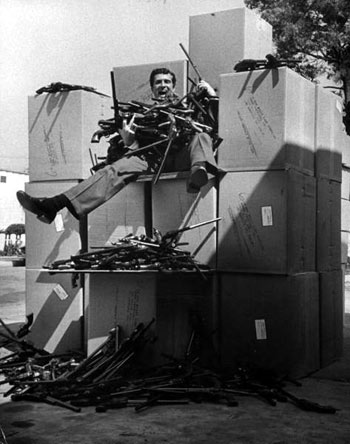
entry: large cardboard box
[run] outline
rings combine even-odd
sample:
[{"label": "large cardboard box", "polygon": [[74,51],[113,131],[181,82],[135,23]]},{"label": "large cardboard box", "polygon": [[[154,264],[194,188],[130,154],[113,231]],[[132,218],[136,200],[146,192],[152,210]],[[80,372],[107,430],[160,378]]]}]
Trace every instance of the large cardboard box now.
[{"label": "large cardboard box", "polygon": [[[186,178],[180,179],[162,179],[152,188],[152,211],[153,227],[159,230],[164,235],[166,232],[179,229],[217,218],[217,193],[215,185],[215,180],[211,179],[206,186],[201,189],[200,193],[196,194],[186,192]],[[197,262],[208,265],[212,268],[216,268],[217,222],[182,232],[178,242],[188,244],[181,247],[183,249],[192,253]]]},{"label": "large cardboard box", "polygon": [[[25,216],[26,238],[26,267],[33,269],[39,269],[50,264],[56,260],[67,259],[72,255],[79,253],[82,246],[82,238],[80,234],[80,224],[78,220],[74,218],[66,208],[59,212],[54,221],[50,224],[46,224],[39,221],[34,214],[26,211]],[[78,183],[78,181],[48,181],[44,182],[31,182],[26,184],[25,189],[31,196],[38,197],[50,197],[63,192]]]},{"label": "large cardboard box", "polygon": [[343,166],[342,169],[342,173],[341,192],[341,198],[343,199],[350,200],[350,168]]},{"label": "large cardboard box", "polygon": [[[272,52],[272,27],[264,20],[253,11],[244,7],[212,13],[203,14],[190,17],[189,43],[189,53],[194,63],[197,67],[202,77],[212,85],[215,89],[220,90],[219,78],[220,74],[233,72],[233,67],[239,61],[246,58],[252,58],[263,59],[267,54]],[[190,77],[196,78],[194,71],[190,68]],[[221,90],[219,95],[222,96]]]},{"label": "large cardboard box", "polygon": [[122,102],[126,102],[136,100],[147,103],[154,104],[152,100],[152,93],[149,80],[150,76],[152,70],[161,67],[167,68],[175,74],[176,78],[176,91],[179,96],[182,97],[187,93],[187,60],[175,60],[156,63],[125,66],[118,66],[112,69],[115,81],[116,93],[118,100]]},{"label": "large cardboard box", "polygon": [[38,181],[84,179],[91,175],[90,170],[93,165],[90,154],[89,148],[97,157],[106,155],[108,144],[104,138],[97,144],[91,144],[91,139],[94,132],[99,129],[98,120],[107,119],[113,116],[111,109],[111,99],[86,91],[72,91],[62,93],[38,95],[28,98],[29,136],[29,181]]},{"label": "large cardboard box", "polygon": [[219,184],[218,216],[222,218],[218,226],[218,269],[228,271],[250,271],[268,273],[295,273],[315,270],[316,208],[316,187],[315,178],[291,169],[279,171],[260,171],[230,172],[225,175]]},{"label": "large cardboard box", "polygon": [[345,128],[341,136],[342,154],[342,162],[344,166],[350,167],[350,139],[349,135],[345,132]]},{"label": "large cardboard box", "polygon": [[156,281],[155,276],[151,273],[93,273],[85,275],[85,344],[88,354],[92,353],[99,345],[105,341],[110,330],[118,326],[122,328],[125,336],[128,336],[140,322],[146,323],[150,322],[155,315],[155,307],[156,301],[155,297]]},{"label": "large cardboard box", "polygon": [[321,363],[322,367],[326,366],[342,356],[343,352],[343,318],[344,306],[343,283],[343,274],[341,269],[329,272],[322,272],[319,274],[320,320],[320,341]]},{"label": "large cardboard box", "polygon": [[[193,329],[203,326],[211,339],[216,323],[215,317],[217,313],[215,305],[213,278],[209,274],[205,281],[197,273],[173,273],[137,272],[135,273],[93,273],[86,277],[85,290],[85,317],[86,321],[85,342],[89,354],[105,341],[110,330],[119,326],[119,332],[121,341],[130,335],[139,323],[147,324],[154,319],[155,321],[150,331],[157,340],[148,347],[144,363],[151,366],[168,360],[163,355],[179,358],[184,358],[191,336]],[[202,357],[210,351],[206,343],[206,347],[200,352]]]},{"label": "large cardboard box", "polygon": [[52,275],[47,272],[34,269],[26,269],[26,315],[33,313],[34,317],[34,321],[30,333],[27,338],[38,348],[42,348],[51,353],[64,353],[74,350],[82,351],[83,328],[83,290],[78,279],[78,282],[72,280],[72,274],[56,274]]},{"label": "large cardboard box", "polygon": [[316,136],[315,140],[316,146],[316,157],[315,170],[316,176],[329,178],[341,182],[342,178],[342,153],[343,149],[342,145],[344,138],[343,134],[342,109],[342,105],[339,97],[329,91],[325,90],[322,86],[316,84]]},{"label": "large cardboard box", "polygon": [[325,178],[317,177],[317,215],[316,224],[317,228],[316,241],[316,271],[322,271],[339,270],[341,262],[341,184],[337,181],[332,180]]},{"label": "large cardboard box", "polygon": [[349,241],[349,232],[347,231],[341,231],[341,263],[342,265],[346,265],[348,262],[348,257],[349,247],[348,249]]},{"label": "large cardboard box", "polygon": [[350,201],[342,198],[341,201],[341,230],[350,232]]},{"label": "large cardboard box", "polygon": [[102,205],[90,213],[87,218],[88,224],[88,248],[95,247],[101,247],[105,245],[109,245],[130,234],[137,235],[145,234],[148,227],[147,218],[148,214],[151,214],[151,203],[147,196],[146,187],[151,184],[144,182],[135,182],[128,185],[107,202]]},{"label": "large cardboard box", "polygon": [[281,276],[265,274],[250,274],[220,273],[220,333],[221,357],[224,367],[236,369],[246,365],[271,370],[282,376],[301,377],[319,369],[319,320],[318,273],[305,273],[287,276]]},{"label": "large cardboard box", "polygon": [[314,174],[315,118],[315,84],[307,80],[290,69],[284,67],[278,69],[254,71],[221,75],[221,85],[219,119],[219,134],[224,139],[218,150],[218,161],[220,166],[229,170],[246,170],[281,169],[290,166]]}]

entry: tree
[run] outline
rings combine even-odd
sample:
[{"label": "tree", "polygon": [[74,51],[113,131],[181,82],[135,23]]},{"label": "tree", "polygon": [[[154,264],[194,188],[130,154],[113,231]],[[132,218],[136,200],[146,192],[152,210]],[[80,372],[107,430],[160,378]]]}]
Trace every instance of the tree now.
[{"label": "tree", "polygon": [[337,89],[344,101],[344,108],[345,114],[344,121],[348,134],[350,134],[350,0],[245,0],[247,7],[257,10],[264,19],[273,26],[273,39],[276,49],[276,56],[282,59],[296,57],[300,59],[299,69],[301,73],[310,79],[314,79],[321,74],[325,74],[339,86],[333,89]]}]

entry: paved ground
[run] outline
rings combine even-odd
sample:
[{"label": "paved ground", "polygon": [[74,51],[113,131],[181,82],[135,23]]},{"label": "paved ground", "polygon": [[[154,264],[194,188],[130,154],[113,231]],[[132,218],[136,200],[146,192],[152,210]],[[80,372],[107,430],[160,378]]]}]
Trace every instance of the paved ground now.
[{"label": "paved ground", "polygon": [[17,267],[13,267],[11,262],[0,261],[0,316],[6,324],[9,323],[20,323],[25,321],[25,266]]},{"label": "paved ground", "polygon": [[[75,443],[94,444],[280,444],[347,444],[350,440],[350,313],[345,318],[349,323],[344,329],[344,357],[339,361],[309,377],[302,380],[302,387],[287,387],[296,396],[309,399],[325,405],[331,405],[339,409],[336,414],[323,414],[303,411],[289,403],[279,403],[274,407],[254,398],[240,397],[238,407],[209,404],[191,404],[183,406],[163,406],[155,407],[137,414],[132,408],[96,413],[93,407],[84,408],[79,414],[65,409],[40,403],[26,402],[12,402],[2,396],[0,406],[0,428],[5,432],[7,444],[71,444]],[[24,267],[13,267],[0,264],[0,308],[6,322],[24,322]],[[0,396],[9,388],[0,384]],[[350,294],[350,279],[346,281],[347,295]],[[0,429],[0,444],[5,442]],[[347,312],[350,304],[347,296]]]}]

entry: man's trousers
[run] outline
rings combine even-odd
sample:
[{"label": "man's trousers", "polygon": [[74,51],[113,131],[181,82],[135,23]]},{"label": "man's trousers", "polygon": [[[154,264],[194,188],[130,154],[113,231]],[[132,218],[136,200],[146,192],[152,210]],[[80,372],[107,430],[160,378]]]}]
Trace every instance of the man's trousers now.
[{"label": "man's trousers", "polygon": [[[128,158],[122,158],[107,166],[99,170],[89,178],[81,182],[64,193],[64,194],[71,202],[78,216],[87,214],[107,201],[124,188],[129,182],[137,180],[139,175],[149,172],[149,167],[148,162],[137,156],[132,156]],[[193,165],[205,162],[213,169],[217,168],[212,149],[212,141],[209,135],[205,133],[200,133],[195,135],[189,145],[170,155],[167,164],[165,171],[185,171],[190,169]]]}]

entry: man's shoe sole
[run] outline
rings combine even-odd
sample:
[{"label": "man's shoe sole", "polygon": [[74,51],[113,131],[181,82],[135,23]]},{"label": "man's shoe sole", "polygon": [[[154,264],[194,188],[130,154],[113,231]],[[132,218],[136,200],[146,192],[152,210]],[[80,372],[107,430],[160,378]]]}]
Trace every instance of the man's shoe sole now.
[{"label": "man's shoe sole", "polygon": [[19,191],[16,193],[17,199],[23,208],[28,211],[36,215],[39,220],[44,223],[51,224],[54,219],[55,219],[56,214],[56,212],[54,216],[49,214],[38,207],[38,206],[35,201],[35,198],[33,198],[23,191]]},{"label": "man's shoe sole", "polygon": [[208,182],[208,174],[205,168],[205,167],[200,166],[194,170],[190,175],[187,190],[190,193],[197,193],[199,192],[201,187],[205,186]]}]

